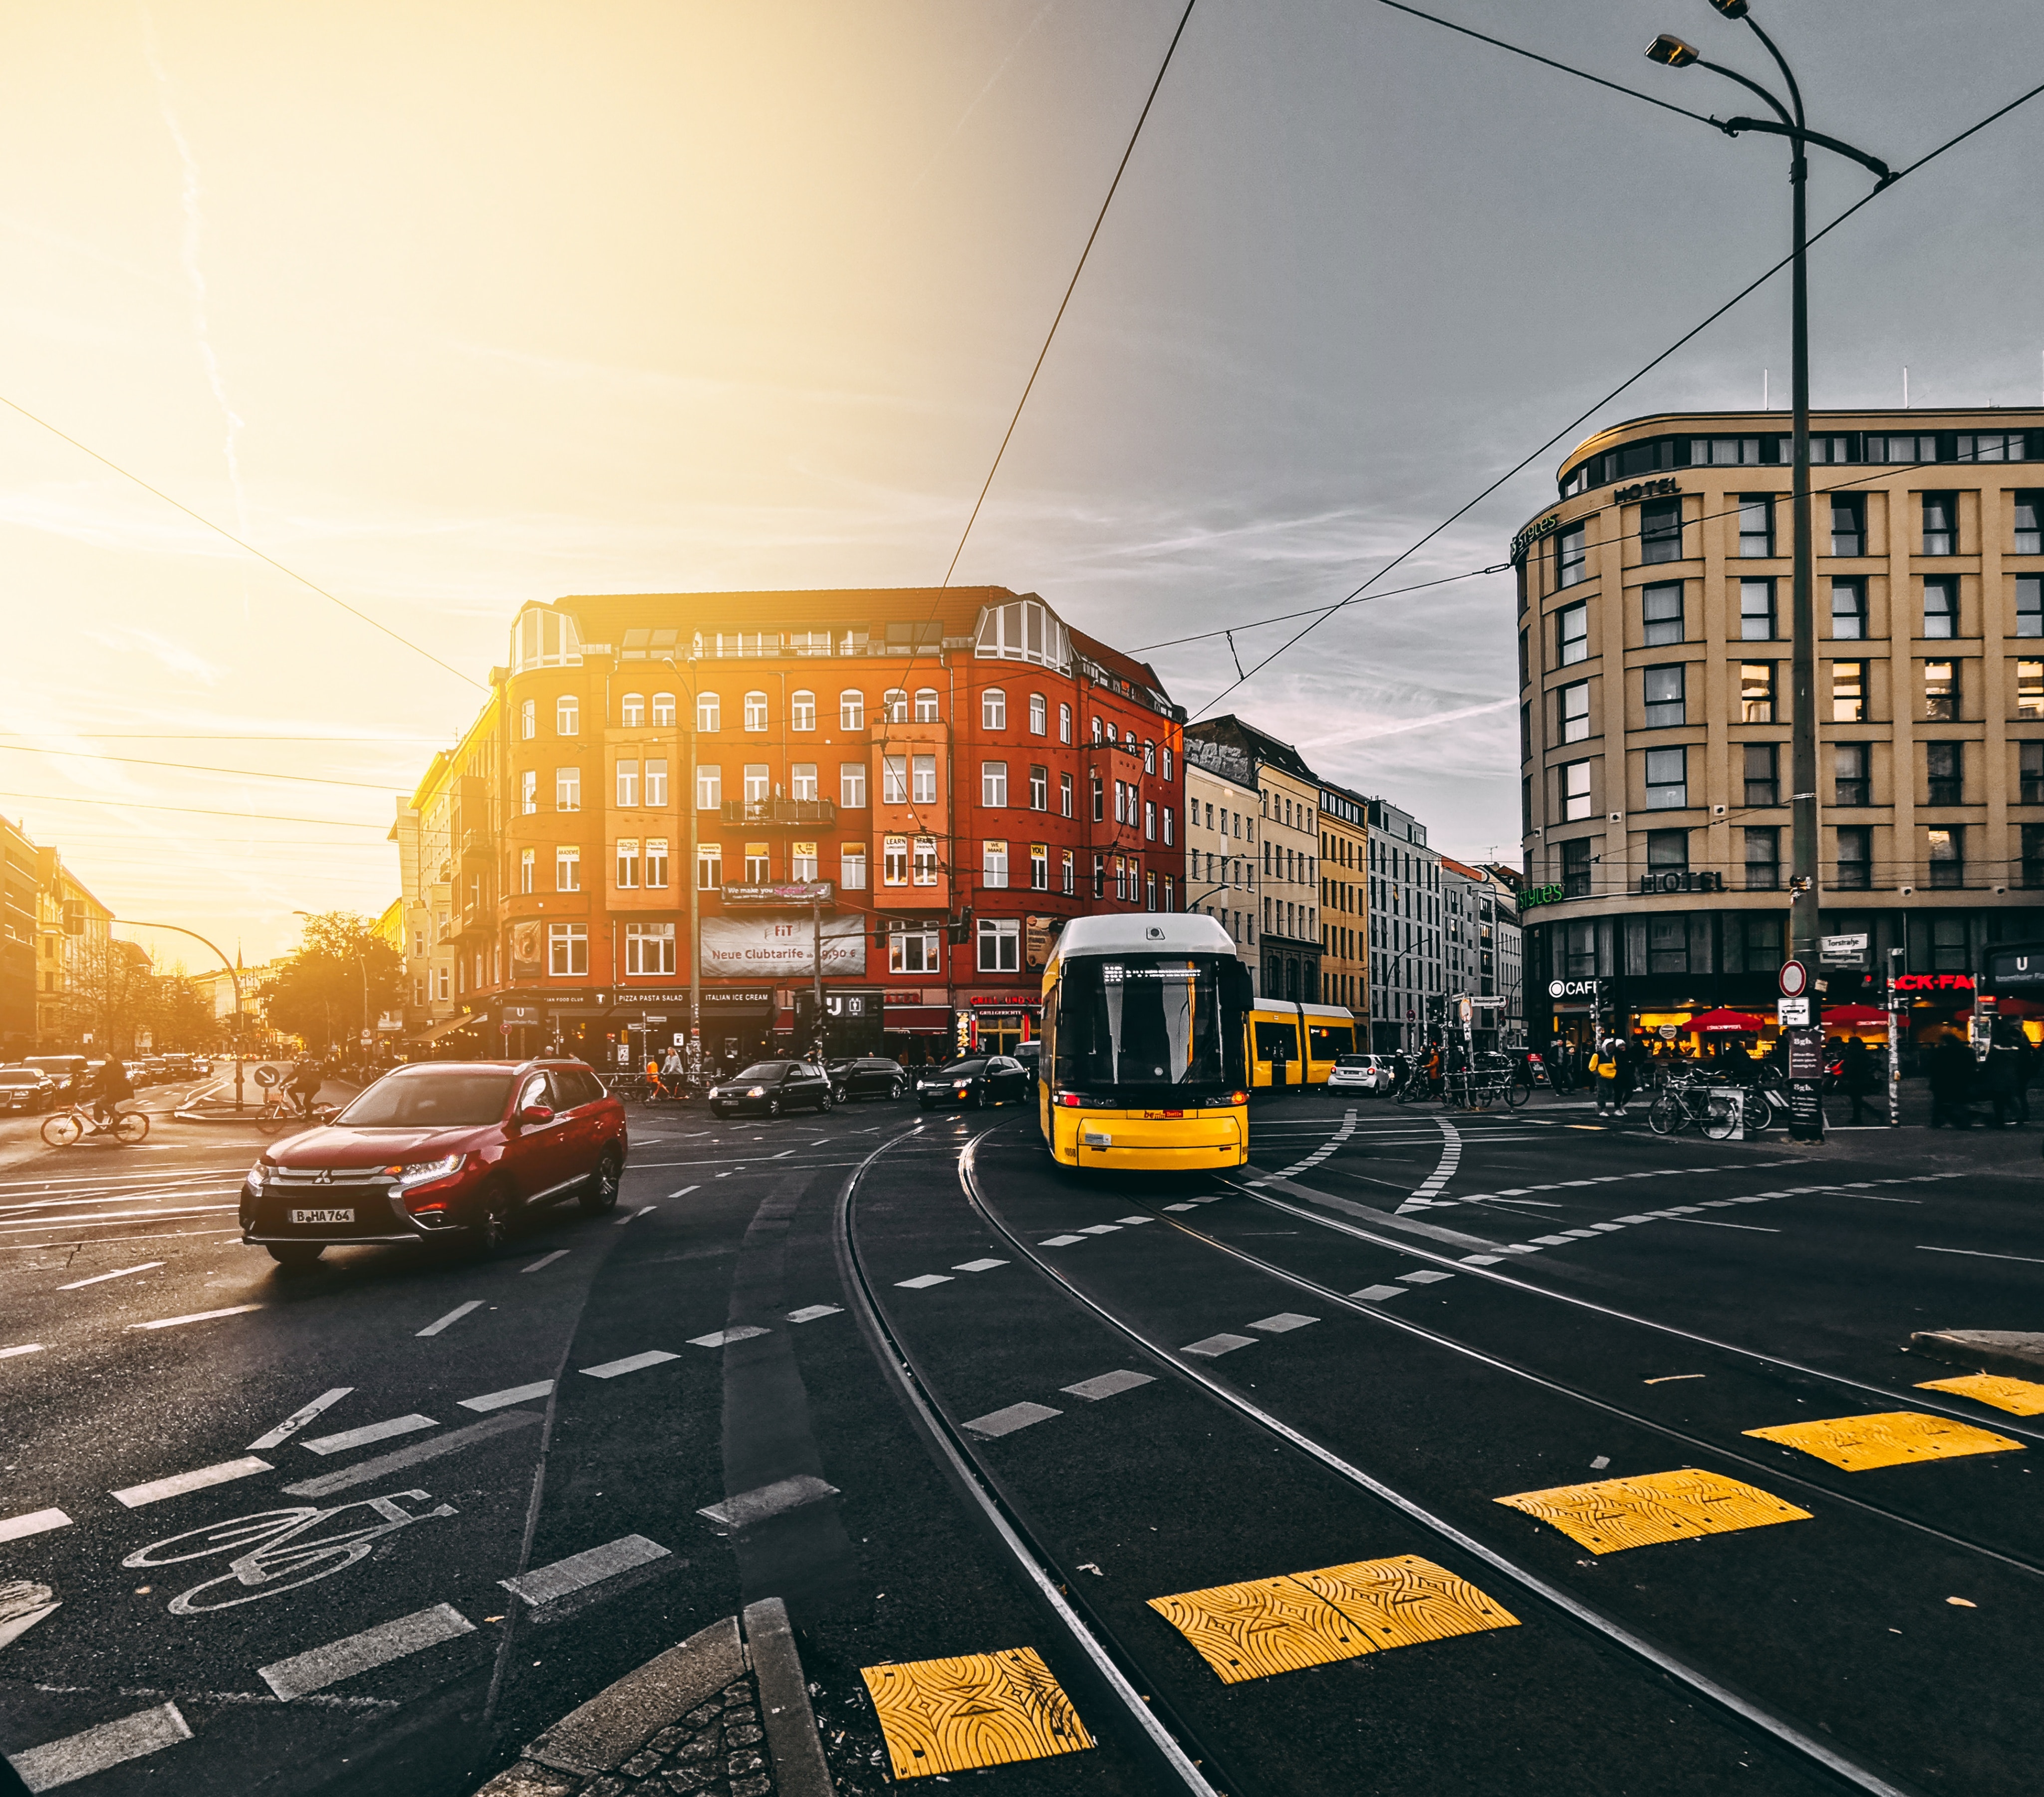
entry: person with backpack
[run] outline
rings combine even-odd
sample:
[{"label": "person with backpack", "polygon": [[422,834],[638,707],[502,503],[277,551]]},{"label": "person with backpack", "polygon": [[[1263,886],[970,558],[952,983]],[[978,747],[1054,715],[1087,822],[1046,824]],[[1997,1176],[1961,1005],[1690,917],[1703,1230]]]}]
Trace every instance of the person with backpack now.
[{"label": "person with backpack", "polygon": [[1595,1083],[1597,1114],[1623,1116],[1625,1111],[1621,1081],[1623,1072],[1623,1054],[1622,1046],[1615,1039],[1607,1039],[1597,1043],[1590,1060],[1589,1070]]}]

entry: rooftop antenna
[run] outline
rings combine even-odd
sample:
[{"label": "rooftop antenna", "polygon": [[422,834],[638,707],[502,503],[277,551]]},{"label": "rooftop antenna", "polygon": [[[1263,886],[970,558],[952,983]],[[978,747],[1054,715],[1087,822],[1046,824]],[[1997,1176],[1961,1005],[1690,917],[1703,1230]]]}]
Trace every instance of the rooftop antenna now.
[{"label": "rooftop antenna", "polygon": [[1902,402],[1903,409],[1907,409],[1910,408],[1908,371],[1907,365],[1904,365],[1902,370]]},{"label": "rooftop antenna", "polygon": [[1769,371],[1763,367],[1763,382],[1762,410],[1769,409]]}]

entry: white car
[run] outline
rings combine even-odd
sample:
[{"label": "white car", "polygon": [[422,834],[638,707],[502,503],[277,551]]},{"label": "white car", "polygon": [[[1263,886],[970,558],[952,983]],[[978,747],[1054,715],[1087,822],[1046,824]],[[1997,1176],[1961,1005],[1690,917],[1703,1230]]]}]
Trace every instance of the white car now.
[{"label": "white car", "polygon": [[1393,1078],[1387,1058],[1372,1054],[1353,1054],[1338,1056],[1327,1079],[1329,1089],[1347,1089],[1381,1092],[1389,1090]]}]

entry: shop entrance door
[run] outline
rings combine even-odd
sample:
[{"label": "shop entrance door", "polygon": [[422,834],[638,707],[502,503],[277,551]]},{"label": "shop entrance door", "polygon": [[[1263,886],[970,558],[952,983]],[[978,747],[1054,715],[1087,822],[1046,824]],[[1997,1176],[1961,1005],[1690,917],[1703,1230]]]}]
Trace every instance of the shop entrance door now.
[{"label": "shop entrance door", "polygon": [[988,1019],[980,1022],[978,1032],[980,1052],[1011,1056],[1022,1039],[1023,1026],[1020,1021]]}]

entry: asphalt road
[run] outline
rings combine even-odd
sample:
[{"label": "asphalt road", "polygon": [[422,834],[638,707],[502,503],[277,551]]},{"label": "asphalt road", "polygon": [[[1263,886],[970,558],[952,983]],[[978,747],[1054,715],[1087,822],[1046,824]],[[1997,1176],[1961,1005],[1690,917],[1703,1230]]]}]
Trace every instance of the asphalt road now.
[{"label": "asphalt road", "polygon": [[[632,1158],[616,1213],[546,1212],[494,1258],[363,1247],[289,1276],[238,1242],[232,1208],[254,1131],[159,1123],[144,1146],[0,1144],[0,1745],[42,1788],[464,1793],[558,1715],[675,1641],[760,1595],[789,1601],[842,1791],[882,1790],[889,1764],[861,1668],[1035,1649],[1093,1745],[978,1774],[1015,1793],[1212,1789],[1247,1793],[1938,1791],[1980,1797],[2037,1788],[2033,1685],[2044,1607],[2036,1471],[2044,1422],[1919,1385],[1958,1373],[1899,1351],[1922,1328],[2036,1328],[2044,1251],[2037,1133],[1841,1132],[1823,1147],[1666,1138],[1542,1098],[1529,1112],[1469,1116],[1316,1093],[1259,1108],[1245,1176],[1093,1184],[1054,1174],[1018,1109],[955,1117],[883,1102],[765,1123],[634,1108]],[[1904,1463],[1854,1471],[1753,1430],[1900,1411],[1924,1419]],[[1705,1503],[1625,1505],[1536,1494],[1690,1470],[1716,1478]]]}]

